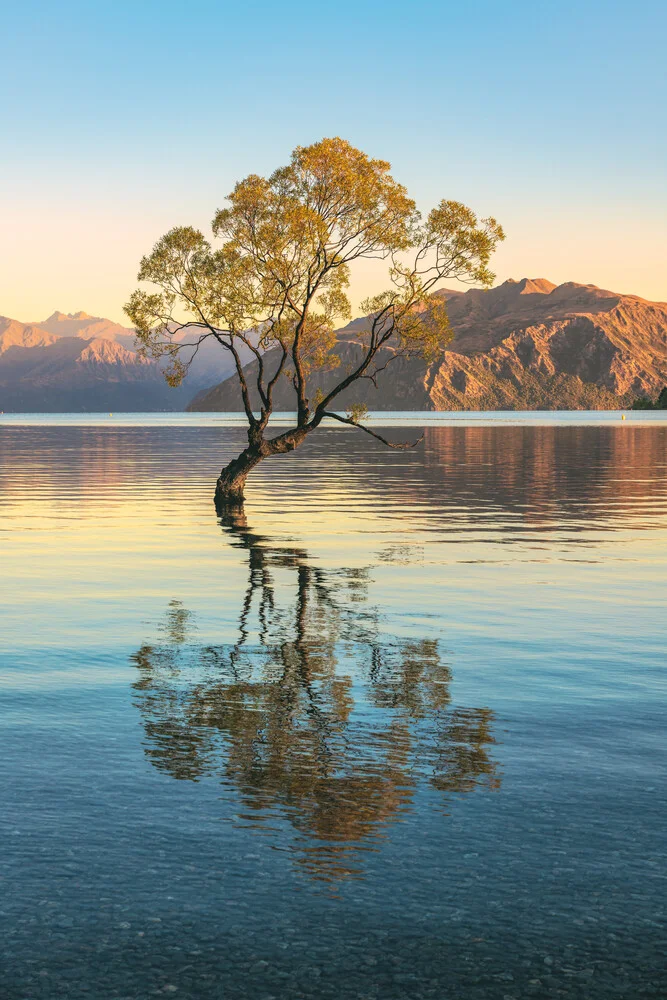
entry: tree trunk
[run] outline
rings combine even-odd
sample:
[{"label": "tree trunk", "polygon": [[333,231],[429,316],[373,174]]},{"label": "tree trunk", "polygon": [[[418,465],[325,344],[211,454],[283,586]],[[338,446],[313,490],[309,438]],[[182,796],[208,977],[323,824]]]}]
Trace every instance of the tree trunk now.
[{"label": "tree trunk", "polygon": [[217,508],[236,507],[242,504],[244,499],[244,490],[247,477],[252,470],[265,456],[262,447],[247,447],[236,459],[230,462],[221,472],[216,484],[215,501]]},{"label": "tree trunk", "polygon": [[263,427],[258,431],[249,431],[250,444],[236,459],[230,462],[221,472],[216,485],[215,501],[217,509],[222,510],[242,506],[244,499],[244,488],[249,473],[266,457],[290,453],[301,444],[311,428],[300,427],[287,431],[268,441],[262,439]]}]

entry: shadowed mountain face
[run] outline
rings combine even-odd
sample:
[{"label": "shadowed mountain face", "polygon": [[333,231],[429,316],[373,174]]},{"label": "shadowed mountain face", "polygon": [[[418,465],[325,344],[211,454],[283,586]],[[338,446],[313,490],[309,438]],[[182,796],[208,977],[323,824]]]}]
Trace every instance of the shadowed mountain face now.
[{"label": "shadowed mountain face", "polygon": [[[489,291],[445,292],[454,338],[440,359],[429,365],[419,360],[396,360],[379,376],[377,389],[368,379],[358,383],[339,396],[337,405],[341,410],[354,403],[364,403],[372,410],[614,409],[628,406],[636,396],[656,396],[667,382],[667,305],[571,282],[557,286],[543,278],[507,282]],[[311,381],[313,394],[317,388],[328,389],[346,368],[360,360],[366,322],[362,317],[340,331],[337,350],[342,366]],[[188,409],[231,411],[243,408],[234,378],[195,398]],[[275,410],[295,410],[294,391],[286,378],[275,394]],[[388,348],[379,366],[391,356],[393,349]]]},{"label": "shadowed mountain face", "polygon": [[[166,385],[158,364],[137,355],[134,331],[108,320],[83,313],[67,314],[56,312],[43,322],[26,324],[0,316],[0,409],[5,412],[123,411],[181,410],[196,391],[228,376],[231,370],[228,359],[217,344],[204,343],[182,386],[174,389]],[[187,342],[185,332],[181,342]]]},{"label": "shadowed mountain face", "polygon": [[246,593],[240,601],[238,640],[234,645],[202,645],[196,641],[196,621],[178,601],[170,604],[158,643],[142,645],[133,658],[139,674],[133,690],[146,733],[145,751],[153,766],[180,780],[216,779],[240,799],[238,822],[268,833],[280,817],[289,821],[296,833],[296,861],[310,877],[329,881],[361,874],[361,857],[404,812],[413,810],[413,799],[421,786],[436,790],[442,797],[501,785],[489,749],[493,742],[491,709],[451,706],[449,667],[442,663],[436,640],[394,640],[381,634],[379,611],[368,604],[366,573],[362,570],[323,571],[311,562],[305,550],[277,545],[248,529],[243,514],[223,516],[222,525],[234,544],[247,550],[249,575]]}]

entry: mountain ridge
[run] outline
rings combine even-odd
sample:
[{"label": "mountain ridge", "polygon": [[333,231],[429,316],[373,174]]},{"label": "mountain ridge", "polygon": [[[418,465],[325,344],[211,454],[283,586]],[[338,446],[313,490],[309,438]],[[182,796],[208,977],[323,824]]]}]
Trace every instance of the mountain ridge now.
[{"label": "mountain ridge", "polygon": [[[396,359],[378,381],[377,389],[369,382],[358,383],[338,398],[339,409],[360,402],[375,410],[421,409],[425,410],[627,408],[636,397],[656,397],[667,382],[667,304],[576,282],[554,283],[545,278],[510,279],[492,289],[444,289],[434,294],[445,297],[454,337],[439,359],[430,365],[416,359]],[[159,364],[137,354],[134,331],[112,321],[83,312],[67,313],[56,311],[43,321],[28,323],[0,316],[0,410],[58,412],[73,410],[242,410],[242,402],[229,360],[215,341],[206,341],[183,385],[175,390],[165,384]],[[357,317],[337,332],[337,351],[342,365],[353,365],[361,356],[361,337],[369,317]],[[293,392],[285,379],[276,386],[275,409],[294,410]],[[314,375],[311,390],[329,387],[337,377],[335,372]],[[184,330],[177,338],[184,343],[192,334]],[[271,369],[272,352],[267,353],[264,363]],[[392,346],[385,349],[386,361],[396,350]],[[251,352],[244,354],[252,375]]]},{"label": "mountain ridge", "polygon": [[[83,312],[65,313],[54,311],[46,320],[28,324],[0,315],[0,412],[66,412],[70,410],[101,411],[183,410],[196,392],[214,385],[232,371],[233,363],[220,351],[217,343],[205,342],[182,385],[174,390],[164,382],[160,364],[138,354],[135,332],[112,321]],[[177,339],[183,344],[194,336],[185,330]]]},{"label": "mountain ridge", "polygon": [[[511,279],[491,289],[443,290],[435,294],[445,297],[454,337],[440,358],[431,365],[417,359],[396,358],[375,386],[366,380],[354,384],[337,398],[340,410],[358,402],[376,410],[409,409],[444,410],[533,409],[607,409],[628,407],[636,395],[655,396],[667,381],[667,305],[577,282],[556,284],[544,278]],[[196,396],[188,410],[241,410],[242,400],[234,378]],[[339,331],[336,349],[342,366],[353,365],[361,358],[361,333],[369,318],[358,317]],[[286,380],[275,388],[275,410],[294,410],[293,394]],[[311,390],[327,390],[338,378],[335,372],[313,377]],[[380,365],[396,353],[396,346],[386,347]],[[269,369],[273,360],[269,351],[264,361]]]}]

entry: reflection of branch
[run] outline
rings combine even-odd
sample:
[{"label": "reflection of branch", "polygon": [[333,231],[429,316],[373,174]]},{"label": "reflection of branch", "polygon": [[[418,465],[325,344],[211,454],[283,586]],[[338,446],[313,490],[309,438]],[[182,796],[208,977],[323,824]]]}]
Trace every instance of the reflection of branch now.
[{"label": "reflection of branch", "polygon": [[425,438],[423,433],[415,442],[397,443],[388,441],[387,439],[351,418],[344,417],[332,411],[324,411],[323,417],[329,417],[347,425],[360,429],[389,447],[398,450],[407,450],[415,447]]},{"label": "reflection of branch", "polygon": [[[350,864],[353,853],[408,810],[420,781],[446,793],[471,791],[480,784],[496,788],[495,765],[487,753],[493,716],[488,709],[450,709],[449,670],[440,660],[436,640],[392,640],[381,635],[378,609],[359,609],[358,602],[365,599],[365,571],[342,570],[332,573],[312,565],[305,549],[279,546],[250,529],[241,508],[220,518],[233,544],[248,550],[248,584],[241,603],[238,641],[230,646],[196,647],[186,634],[191,623],[189,612],[174,603],[169,607],[166,645],[143,646],[133,658],[141,676],[134,686],[146,733],[145,751],[153,765],[181,779],[198,780],[208,775],[233,785],[245,805],[262,821],[264,812],[279,810],[308,841],[300,861],[314,878],[331,880],[360,873]],[[339,670],[339,650],[354,656],[365,685],[362,714],[355,710],[353,679]],[[296,596],[281,608],[273,568],[290,569],[296,577]],[[252,609],[259,624],[259,644],[250,643]]]},{"label": "reflection of branch", "polygon": [[307,713],[314,721],[321,740],[321,748],[326,758],[332,756],[326,741],[332,734],[328,719],[318,702],[318,697],[311,680],[309,662],[310,651],[307,636],[307,616],[310,591],[314,592],[320,602],[329,601],[333,609],[334,601],[319,572],[309,565],[306,551],[298,548],[279,548],[269,544],[268,539],[250,530],[242,508],[235,508],[219,517],[222,527],[249,551],[249,578],[240,616],[240,639],[229,654],[234,664],[248,637],[248,619],[256,590],[260,591],[258,611],[260,645],[269,648],[271,619],[275,606],[273,579],[269,569],[269,563],[295,569],[297,573],[297,598],[295,610],[296,639],[293,645],[281,643],[278,654],[283,664],[282,684],[285,685],[293,666],[289,662],[289,650],[293,648],[297,658],[296,667],[301,686],[308,698]]}]

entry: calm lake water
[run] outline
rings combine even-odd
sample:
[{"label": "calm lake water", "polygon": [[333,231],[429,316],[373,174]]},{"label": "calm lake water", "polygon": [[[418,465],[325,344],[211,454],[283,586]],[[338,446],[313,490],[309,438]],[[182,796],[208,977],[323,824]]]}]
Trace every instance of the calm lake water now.
[{"label": "calm lake water", "polygon": [[[0,423],[0,760],[0,996],[5,1000],[177,997],[189,1000],[316,998],[521,1000],[526,996],[632,1000],[666,995],[667,423],[608,419],[579,427],[557,414],[512,426],[506,416],[479,427],[472,420],[427,427],[423,444],[409,452],[388,451],[353,429],[322,430],[292,456],[269,460],[251,477],[245,514],[218,519],[211,503],[216,470],[243,445],[242,428],[218,422],[143,419],[84,427],[62,418]],[[415,428],[387,432],[407,440]]]}]

